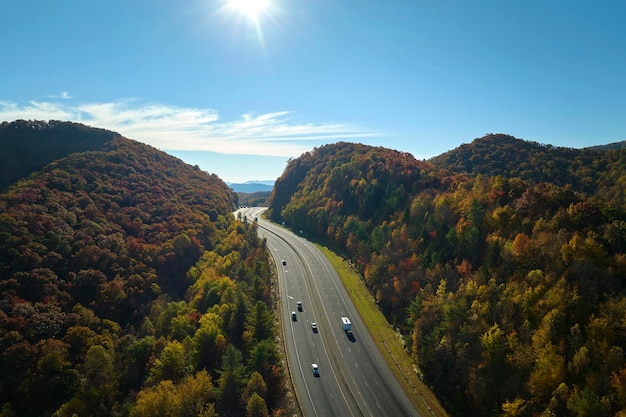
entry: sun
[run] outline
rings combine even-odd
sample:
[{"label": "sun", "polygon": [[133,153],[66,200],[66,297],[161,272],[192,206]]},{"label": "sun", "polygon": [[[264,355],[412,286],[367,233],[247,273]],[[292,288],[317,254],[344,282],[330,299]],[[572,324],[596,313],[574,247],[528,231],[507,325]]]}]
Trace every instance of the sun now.
[{"label": "sun", "polygon": [[229,6],[238,11],[246,15],[253,20],[257,20],[260,14],[261,14],[268,8],[269,4],[269,0],[230,0]]},{"label": "sun", "polygon": [[265,29],[269,28],[272,29],[272,25],[277,25],[282,11],[279,5],[282,0],[221,0],[221,7],[217,9],[217,13],[224,16],[225,20],[235,24],[232,27],[234,33],[240,37],[244,35],[247,37],[250,32],[254,31],[258,40],[262,47],[264,47],[265,41]]}]

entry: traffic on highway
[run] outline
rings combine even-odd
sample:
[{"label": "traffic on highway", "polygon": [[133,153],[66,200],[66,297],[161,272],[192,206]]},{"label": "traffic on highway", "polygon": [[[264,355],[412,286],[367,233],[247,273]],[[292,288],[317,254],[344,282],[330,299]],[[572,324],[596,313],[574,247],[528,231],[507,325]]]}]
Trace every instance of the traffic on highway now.
[{"label": "traffic on highway", "polygon": [[244,217],[259,222],[259,236],[267,240],[268,250],[276,263],[288,365],[302,412],[306,416],[420,416],[386,364],[357,312],[336,272],[318,248],[303,237],[295,234],[283,227],[267,221],[260,216],[265,208],[245,208],[239,210]]}]

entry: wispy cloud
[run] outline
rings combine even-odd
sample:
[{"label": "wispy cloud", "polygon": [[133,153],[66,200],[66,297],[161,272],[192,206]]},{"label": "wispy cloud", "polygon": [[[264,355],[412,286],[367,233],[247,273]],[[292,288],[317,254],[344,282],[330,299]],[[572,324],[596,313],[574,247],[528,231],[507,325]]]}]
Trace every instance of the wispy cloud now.
[{"label": "wispy cloud", "polygon": [[66,91],[63,91],[59,94],[52,94],[45,97],[48,99],[53,99],[51,100],[58,99],[68,100],[73,98],[71,94],[70,93]]},{"label": "wispy cloud", "polygon": [[[296,156],[317,146],[342,140],[362,141],[367,137],[380,136],[378,132],[346,123],[309,123],[301,121],[293,112],[285,111],[258,114],[248,113],[234,120],[221,120],[217,110],[179,107],[145,103],[135,100],[123,100],[115,102],[70,105],[66,103],[51,101],[32,101],[27,104],[19,104],[7,101],[0,101],[0,120],[10,121],[19,119],[56,120],[68,120],[115,131],[129,138],[143,142],[164,150],[209,151],[232,154],[249,154],[273,156]],[[67,99],[72,97],[67,93],[63,93],[62,98]]]},{"label": "wispy cloud", "polygon": [[54,103],[33,101],[25,105],[21,105],[11,102],[0,101],[0,119],[4,121],[12,121],[18,119],[47,120],[72,120],[72,113],[68,111],[58,104]]}]

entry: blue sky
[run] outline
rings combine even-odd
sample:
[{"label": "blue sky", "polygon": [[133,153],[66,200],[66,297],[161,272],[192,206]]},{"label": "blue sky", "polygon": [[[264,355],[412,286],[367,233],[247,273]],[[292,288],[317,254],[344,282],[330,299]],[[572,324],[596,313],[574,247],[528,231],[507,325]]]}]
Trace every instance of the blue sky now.
[{"label": "blue sky", "polygon": [[236,7],[235,0],[154,0],[62,1],[4,0],[2,4],[0,86],[0,122],[19,119],[70,120],[117,131],[129,138],[148,143],[231,182],[274,179],[282,173],[287,160],[323,144],[346,140],[411,152],[418,160],[434,156],[489,133],[505,133],[541,143],[577,148],[626,140],[626,3],[620,0],[595,2],[538,0],[457,1],[449,0],[265,0],[266,6],[255,15]]}]

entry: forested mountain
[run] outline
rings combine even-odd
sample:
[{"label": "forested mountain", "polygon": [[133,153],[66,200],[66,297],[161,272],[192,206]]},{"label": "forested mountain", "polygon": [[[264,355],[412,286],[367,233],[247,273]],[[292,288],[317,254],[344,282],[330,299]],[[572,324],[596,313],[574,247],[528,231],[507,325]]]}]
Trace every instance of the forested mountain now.
[{"label": "forested mountain", "polygon": [[[90,151],[74,152],[9,187],[0,200],[0,416],[200,416],[282,415],[279,406],[283,394],[282,371],[276,344],[270,292],[270,271],[265,244],[257,238],[256,225],[238,221],[230,214],[237,201],[232,191],[224,182],[151,147],[108,132],[70,124],[40,122],[34,132],[44,132],[40,138],[61,137],[67,130]],[[38,143],[31,130],[26,129],[29,142]]]},{"label": "forested mountain", "polygon": [[621,141],[619,142],[615,142],[604,145],[601,145],[593,146],[585,149],[600,150],[622,150],[626,149],[626,141]]},{"label": "forested mountain", "polygon": [[57,121],[31,121],[19,120],[12,122],[4,122],[0,124],[0,192],[4,191],[10,184],[35,172],[40,170],[49,163],[73,153],[99,149],[118,134],[107,130],[92,128],[81,124]]},{"label": "forested mountain", "polygon": [[416,161],[412,156],[387,149],[347,143],[322,146],[289,162],[270,198],[270,217],[322,240],[344,254],[360,272],[384,315],[402,332],[423,377],[454,416],[626,416],[626,223],[624,159],[619,151],[560,149],[492,134],[431,161]]},{"label": "forested mountain", "polygon": [[464,144],[450,151],[429,160],[436,168],[447,170],[452,173],[465,173],[476,175],[515,177],[535,183],[546,182],[589,194],[600,194],[618,198],[622,203],[626,202],[623,195],[624,187],[618,180],[626,175],[626,150],[623,142],[581,149],[558,147],[527,141],[503,134],[491,134],[484,137],[476,139],[469,144]]}]

